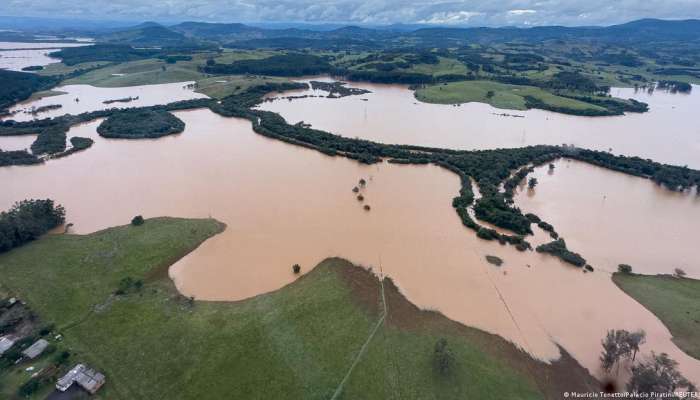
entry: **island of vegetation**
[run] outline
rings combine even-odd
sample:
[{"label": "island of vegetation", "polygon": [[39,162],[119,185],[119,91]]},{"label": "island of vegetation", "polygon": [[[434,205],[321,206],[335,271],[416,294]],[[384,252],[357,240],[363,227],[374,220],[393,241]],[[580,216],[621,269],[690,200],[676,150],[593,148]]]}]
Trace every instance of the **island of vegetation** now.
[{"label": "island of vegetation", "polygon": [[146,109],[128,109],[115,112],[106,119],[98,126],[97,131],[101,136],[108,138],[138,139],[149,138],[156,138],[164,136],[183,132],[185,127],[185,123],[169,112],[164,110]]}]

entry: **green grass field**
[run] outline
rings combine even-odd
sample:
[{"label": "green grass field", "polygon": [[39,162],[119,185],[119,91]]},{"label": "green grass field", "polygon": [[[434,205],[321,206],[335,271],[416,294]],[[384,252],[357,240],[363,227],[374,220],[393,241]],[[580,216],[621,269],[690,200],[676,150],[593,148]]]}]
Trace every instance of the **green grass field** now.
[{"label": "green grass field", "polygon": [[420,73],[429,75],[438,76],[452,74],[466,75],[469,71],[463,63],[457,60],[443,57],[439,57],[439,62],[436,64],[418,64],[414,65],[410,68],[401,70],[407,72]]},{"label": "green grass field", "polygon": [[[578,110],[589,109],[602,110],[601,107],[576,100],[555,95],[539,88],[528,86],[509,85],[491,81],[461,81],[443,84],[426,86],[416,90],[415,97],[420,101],[428,103],[447,104],[453,104],[473,102],[480,102],[489,104],[496,108],[516,110],[526,110],[524,96],[532,96],[550,105]],[[493,96],[488,96],[490,91]]]},{"label": "green grass field", "polygon": [[684,278],[678,278],[666,275],[659,275],[653,276],[615,273],[612,280],[625,292],[636,300],[658,317],[670,331],[673,337],[673,341],[685,352],[696,359],[700,359],[700,280]]},{"label": "green grass field", "polygon": [[[64,336],[62,344],[74,353],[70,363],[85,362],[105,372],[108,381],[96,399],[179,399],[216,398],[279,399],[330,399],[378,319],[381,301],[380,282],[368,272],[339,259],[328,259],[292,284],[274,292],[236,303],[191,301],[178,294],[167,274],[167,266],[222,228],[215,220],[149,219],[142,227],[123,226],[87,235],[50,235],[0,256],[0,274],[5,291],[21,297],[42,320],[53,322]],[[519,399],[558,398],[563,390],[590,389],[593,381],[581,367],[566,355],[551,365],[538,362],[499,337],[459,325],[433,312],[420,311],[408,302],[388,281],[386,293],[389,314],[350,377],[340,398],[384,399],[393,397],[407,399]],[[433,347],[439,337],[446,337],[456,360],[450,373],[444,377],[434,370],[432,361]],[[9,371],[0,371],[0,392],[10,399],[23,379],[28,379],[24,363]],[[146,282],[142,288],[121,296],[113,295],[121,279],[128,277]]]},{"label": "green grass field", "polygon": [[206,95],[213,98],[220,99],[234,94],[238,94],[246,90],[252,86],[256,86],[268,83],[290,82],[290,80],[286,78],[246,75],[228,75],[226,76],[218,76],[200,79],[196,81],[196,87],[195,91]]}]

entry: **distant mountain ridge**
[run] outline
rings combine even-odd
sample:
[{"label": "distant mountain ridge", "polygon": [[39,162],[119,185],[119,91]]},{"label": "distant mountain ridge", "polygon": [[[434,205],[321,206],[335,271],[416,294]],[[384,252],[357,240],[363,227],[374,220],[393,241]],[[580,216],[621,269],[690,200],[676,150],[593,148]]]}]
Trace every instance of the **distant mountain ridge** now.
[{"label": "distant mountain ridge", "polygon": [[495,28],[483,27],[466,28],[450,27],[427,27],[409,30],[389,27],[378,29],[350,25],[328,30],[316,30],[297,28],[287,28],[277,29],[252,26],[240,23],[211,23],[189,21],[167,26],[152,22],[148,22],[124,29],[98,35],[97,41],[146,46],[174,46],[202,41],[226,44],[245,44],[248,40],[258,44],[288,43],[293,39],[303,39],[308,43],[315,41],[353,41],[368,44],[377,44],[388,39],[404,40],[417,45],[438,47],[474,43],[486,44],[506,41],[539,42],[550,40],[588,40],[606,43],[665,42],[691,41],[700,43],[700,20],[693,19],[683,20],[642,19],[622,24],[603,27],[579,27],[547,26],[526,28],[508,27]]}]

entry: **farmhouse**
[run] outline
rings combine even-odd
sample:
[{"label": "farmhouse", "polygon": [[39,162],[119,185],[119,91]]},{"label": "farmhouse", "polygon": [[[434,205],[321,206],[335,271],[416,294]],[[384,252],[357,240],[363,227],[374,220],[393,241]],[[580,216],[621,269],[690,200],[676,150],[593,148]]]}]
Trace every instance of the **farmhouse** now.
[{"label": "farmhouse", "polygon": [[90,368],[83,364],[78,364],[56,382],[56,387],[58,390],[63,392],[72,386],[73,383],[76,383],[91,394],[95,394],[105,383],[105,376],[95,370]]}]

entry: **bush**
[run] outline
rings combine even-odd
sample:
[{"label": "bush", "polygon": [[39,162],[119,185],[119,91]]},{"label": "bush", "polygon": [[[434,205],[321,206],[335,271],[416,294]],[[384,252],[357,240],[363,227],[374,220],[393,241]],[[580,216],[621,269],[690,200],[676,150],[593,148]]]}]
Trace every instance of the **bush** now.
[{"label": "bush", "polygon": [[434,366],[437,371],[442,375],[448,375],[451,371],[453,367],[454,361],[454,357],[448,346],[447,339],[441,338],[436,342],[434,350]]},{"label": "bush", "polygon": [[143,217],[140,215],[138,215],[131,219],[131,225],[135,226],[139,226],[143,225],[145,221]]},{"label": "bush", "polygon": [[300,265],[298,264],[294,264],[292,268],[294,274],[299,274],[301,269]]}]

